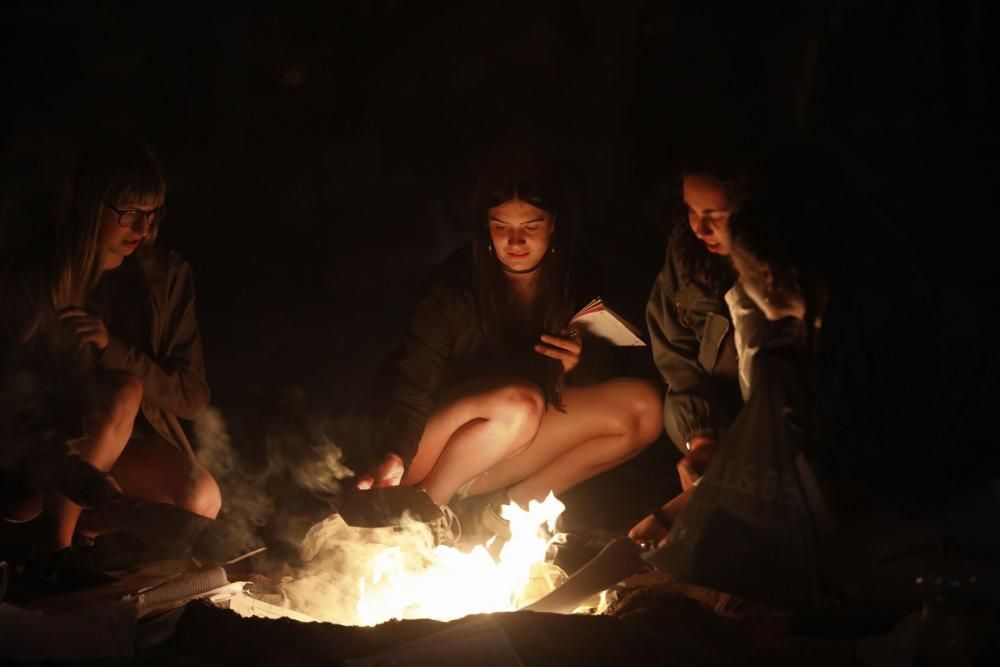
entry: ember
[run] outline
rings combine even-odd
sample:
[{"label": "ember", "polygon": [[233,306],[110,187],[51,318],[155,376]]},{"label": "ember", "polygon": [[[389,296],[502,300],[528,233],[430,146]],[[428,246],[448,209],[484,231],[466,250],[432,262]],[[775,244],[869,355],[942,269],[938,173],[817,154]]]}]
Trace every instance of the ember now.
[{"label": "ember", "polygon": [[284,585],[285,605],[324,621],[347,625],[374,625],[394,619],[428,618],[446,621],[477,613],[517,610],[552,591],[566,580],[566,573],[551,561],[549,546],[560,538],[555,532],[555,521],[566,507],[551,493],[544,502],[531,501],[527,511],[514,504],[503,507],[503,516],[511,522],[512,538],[501,548],[497,560],[487,550],[493,544],[478,545],[468,552],[445,546],[435,546],[428,526],[415,521],[405,522],[403,529],[361,529],[349,527],[337,516],[312,527],[303,545],[303,555],[310,563],[304,575]]}]

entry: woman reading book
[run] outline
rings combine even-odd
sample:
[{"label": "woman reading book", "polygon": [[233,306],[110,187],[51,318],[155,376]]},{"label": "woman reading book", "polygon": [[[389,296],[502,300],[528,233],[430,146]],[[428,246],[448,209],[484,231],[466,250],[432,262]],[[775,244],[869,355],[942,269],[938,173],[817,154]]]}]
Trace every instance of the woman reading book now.
[{"label": "woman reading book", "polygon": [[560,493],[635,456],[659,435],[662,428],[659,390],[641,379],[608,377],[597,369],[601,344],[566,326],[574,313],[597,294],[587,292],[578,279],[593,272],[578,271],[573,244],[573,217],[557,174],[526,154],[509,150],[483,176],[473,209],[474,239],[440,266],[432,285],[417,306],[403,341],[389,362],[384,379],[385,408],[376,443],[380,458],[359,486],[420,485],[437,504],[444,505],[457,496],[482,496],[477,516],[490,531],[501,534],[506,530],[498,512],[504,503],[544,499],[549,492]]},{"label": "woman reading book", "polygon": [[220,490],[211,475],[197,464],[179,420],[198,417],[209,401],[190,268],[179,256],[152,247],[164,215],[165,186],[159,162],[145,144],[129,139],[103,138],[85,151],[50,230],[8,267],[2,283],[4,321],[0,331],[3,456],[0,471],[0,511],[6,520],[39,522],[33,556],[25,569],[36,579],[59,588],[78,588],[109,580],[72,546],[83,507],[119,496],[172,504],[213,519],[220,509]]}]

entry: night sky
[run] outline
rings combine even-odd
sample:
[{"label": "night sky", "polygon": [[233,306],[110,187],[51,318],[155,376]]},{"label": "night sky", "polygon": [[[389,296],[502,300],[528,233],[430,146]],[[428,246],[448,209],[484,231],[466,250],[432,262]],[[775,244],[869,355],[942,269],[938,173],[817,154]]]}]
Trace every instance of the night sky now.
[{"label": "night sky", "polygon": [[760,137],[807,137],[841,161],[879,218],[897,225],[932,278],[986,296],[995,251],[986,241],[997,215],[997,3],[988,2],[869,2],[854,0],[821,3],[539,2],[353,1],[347,2],[251,3],[18,2],[5,5],[0,26],[5,102],[1,107],[4,201],[39,185],[64,136],[95,129],[127,131],[146,137],[162,157],[168,177],[170,214],[160,238],[193,264],[199,292],[199,312],[215,403],[231,414],[294,390],[331,412],[348,410],[365,397],[373,370],[393,344],[429,270],[468,235],[459,214],[478,157],[514,127],[559,140],[581,199],[586,246],[604,263],[609,282],[605,299],[637,322],[662,257],[677,153],[691,137],[716,127]]}]

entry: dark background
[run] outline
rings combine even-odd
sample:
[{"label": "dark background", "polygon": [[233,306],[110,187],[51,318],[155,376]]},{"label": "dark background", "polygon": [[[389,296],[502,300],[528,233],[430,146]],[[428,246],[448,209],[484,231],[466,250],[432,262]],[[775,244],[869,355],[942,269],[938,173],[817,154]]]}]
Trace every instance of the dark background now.
[{"label": "dark background", "polygon": [[[581,199],[586,245],[604,263],[610,280],[605,298],[636,322],[662,258],[668,222],[664,194],[671,191],[679,148],[705,130],[760,137],[804,136],[833,154],[868,196],[869,214],[895,224],[933,279],[969,289],[985,304],[992,272],[997,167],[996,2],[689,2],[462,2],[359,0],[352,2],[244,3],[18,2],[1,9],[3,179],[8,200],[38,175],[68,133],[101,129],[135,132],[149,139],[166,165],[171,210],[160,239],[193,263],[199,291],[198,305],[214,396],[229,420],[275,413],[290,394],[329,414],[349,414],[365,402],[373,371],[395,340],[428,271],[467,236],[458,212],[478,156],[511,128],[527,128],[559,140]],[[653,372],[645,356],[635,372]]]}]

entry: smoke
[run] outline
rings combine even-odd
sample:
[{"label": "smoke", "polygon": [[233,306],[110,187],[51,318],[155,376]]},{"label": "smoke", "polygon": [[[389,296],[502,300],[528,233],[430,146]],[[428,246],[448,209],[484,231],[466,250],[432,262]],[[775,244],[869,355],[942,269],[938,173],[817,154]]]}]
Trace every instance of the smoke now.
[{"label": "smoke", "polygon": [[297,513],[307,516],[318,512],[317,521],[332,512],[331,499],[339,495],[342,480],[354,474],[342,461],[343,452],[329,437],[322,421],[300,415],[275,419],[253,442],[247,435],[238,450],[263,452],[263,464],[251,465],[248,456],[239,454],[222,413],[215,407],[208,409],[194,424],[198,461],[219,483],[223,499],[223,507],[218,520],[202,542],[212,558],[219,560],[234,558],[262,545],[268,537],[292,541],[302,537],[295,534],[289,516]]},{"label": "smoke", "polygon": [[[323,621],[349,625],[372,625],[393,618],[417,617],[406,612],[418,602],[395,587],[388,586],[396,595],[380,597],[378,608],[366,610],[360,603],[365,592],[365,584],[386,583],[383,578],[393,577],[402,578],[428,570],[440,559],[436,550],[432,533],[428,526],[406,515],[402,518],[400,526],[383,528],[354,528],[347,525],[338,514],[313,526],[306,535],[301,548],[302,557],[307,562],[296,578],[285,581],[282,586],[283,605]],[[448,595],[450,591],[442,590],[439,594]],[[386,606],[386,597],[393,597]]]}]

